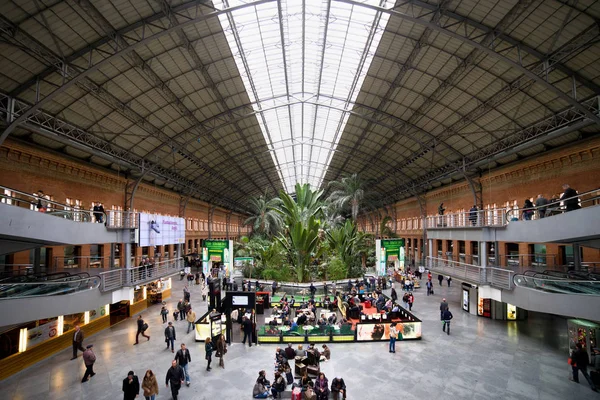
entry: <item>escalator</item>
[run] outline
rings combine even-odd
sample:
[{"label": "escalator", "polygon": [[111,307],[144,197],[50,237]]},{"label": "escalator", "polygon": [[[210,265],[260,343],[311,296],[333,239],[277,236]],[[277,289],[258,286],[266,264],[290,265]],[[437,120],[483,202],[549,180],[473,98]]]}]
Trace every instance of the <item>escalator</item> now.
[{"label": "escalator", "polygon": [[35,279],[28,277],[27,281],[23,281],[22,277],[16,277],[11,280],[7,279],[0,283],[0,299],[34,297],[41,296],[60,295],[78,292],[78,291],[98,288],[100,281],[100,276],[90,276],[87,272],[70,275],[69,273],[60,273],[45,275]]},{"label": "escalator", "polygon": [[[516,287],[527,288],[551,293],[574,294],[581,294],[595,296],[600,296],[600,281],[594,280],[575,279],[567,274],[558,273],[539,273],[531,274],[526,273],[522,274],[518,274],[513,277],[513,282]],[[553,272],[555,271],[546,271]]]}]

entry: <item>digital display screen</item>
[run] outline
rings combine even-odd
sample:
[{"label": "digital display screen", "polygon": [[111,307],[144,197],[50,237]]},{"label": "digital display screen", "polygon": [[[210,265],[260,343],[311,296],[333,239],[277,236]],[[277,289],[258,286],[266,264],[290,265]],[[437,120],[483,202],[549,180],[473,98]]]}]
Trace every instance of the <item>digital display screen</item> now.
[{"label": "digital display screen", "polygon": [[232,305],[237,306],[246,306],[249,304],[248,301],[248,297],[246,296],[234,296],[236,295],[232,296]]}]

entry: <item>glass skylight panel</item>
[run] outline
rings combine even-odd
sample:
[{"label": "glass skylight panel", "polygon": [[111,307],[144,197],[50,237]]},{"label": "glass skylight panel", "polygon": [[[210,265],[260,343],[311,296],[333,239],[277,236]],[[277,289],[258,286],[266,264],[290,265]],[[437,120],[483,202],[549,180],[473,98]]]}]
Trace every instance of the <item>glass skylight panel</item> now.
[{"label": "glass skylight panel", "polygon": [[[379,14],[373,10],[336,1],[320,0],[282,0],[242,8],[228,15],[220,15],[220,20],[246,89],[256,111],[263,111],[257,117],[270,152],[286,191],[293,192],[296,182],[309,183],[315,188],[320,187],[348,117],[349,107],[356,99],[388,19],[388,14]],[[247,4],[250,0],[214,0],[214,6],[219,9]],[[387,7],[393,6],[394,0],[364,0],[365,4]],[[279,15],[278,2],[282,10]]]}]

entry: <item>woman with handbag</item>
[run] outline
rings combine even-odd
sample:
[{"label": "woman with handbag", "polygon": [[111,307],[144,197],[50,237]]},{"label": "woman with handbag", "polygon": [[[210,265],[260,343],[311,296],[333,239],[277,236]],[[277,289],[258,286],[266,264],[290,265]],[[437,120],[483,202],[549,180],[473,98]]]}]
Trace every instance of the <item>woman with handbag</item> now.
[{"label": "woman with handbag", "polygon": [[214,349],[213,344],[210,337],[207,337],[205,341],[205,354],[206,354],[205,358],[207,361],[207,366],[206,370],[210,372],[211,368],[210,366],[212,359],[212,353]]},{"label": "woman with handbag", "polygon": [[217,341],[217,350],[216,355],[219,359],[219,366],[223,368],[224,368],[224,363],[223,358],[227,351],[227,348],[223,333],[222,335],[221,333]]}]

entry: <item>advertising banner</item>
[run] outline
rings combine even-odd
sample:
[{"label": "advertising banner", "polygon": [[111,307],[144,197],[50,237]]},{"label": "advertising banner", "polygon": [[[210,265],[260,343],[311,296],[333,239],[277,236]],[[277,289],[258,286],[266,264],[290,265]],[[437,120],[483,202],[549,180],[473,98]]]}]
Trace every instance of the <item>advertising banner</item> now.
[{"label": "advertising banner", "polygon": [[180,244],[185,242],[185,222],[184,218],[166,216],[157,214],[139,213],[139,245],[143,247],[146,246],[158,246],[174,244]]},{"label": "advertising banner", "polygon": [[[391,323],[380,323],[378,324],[357,324],[356,328],[357,330],[357,341],[366,341],[389,340],[389,332]],[[417,339],[421,338],[421,322],[406,322],[402,323],[395,323],[396,328],[401,335],[398,340],[405,339]]]},{"label": "advertising banner", "polygon": [[404,267],[405,250],[404,245],[405,244],[404,239],[398,238],[400,239],[390,239],[376,240],[377,275],[381,276],[385,275],[388,268],[387,268],[390,263],[394,263],[395,267],[399,267],[402,271]]},{"label": "advertising banner", "polygon": [[31,347],[41,343],[58,335],[58,320],[54,320],[47,323],[31,329],[28,329],[27,334],[27,349],[31,348]]}]

